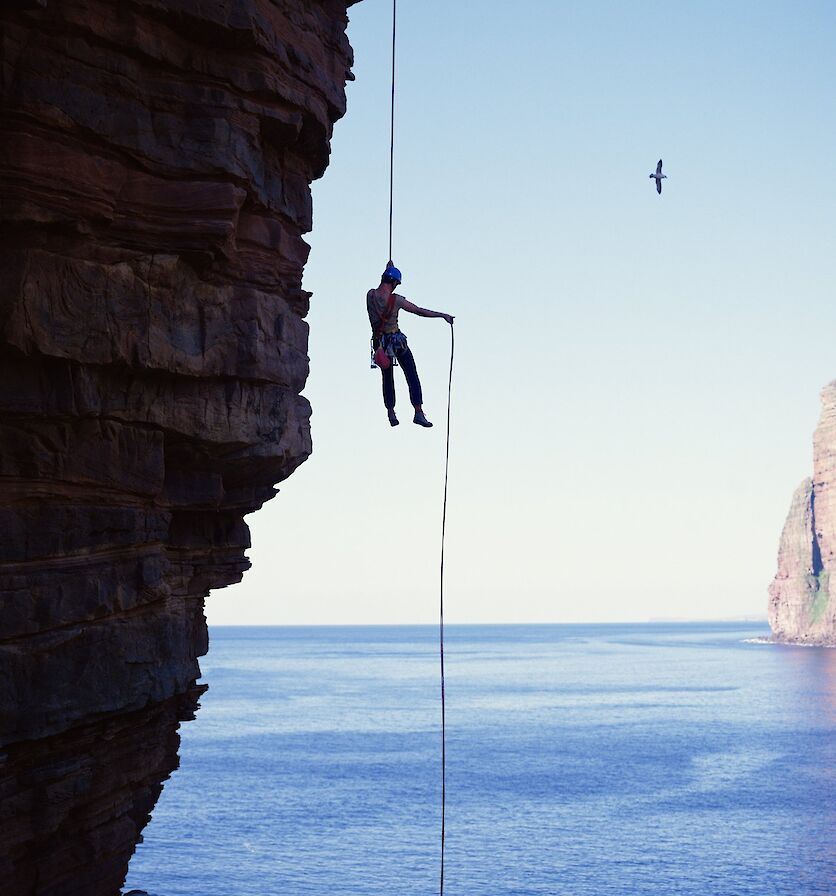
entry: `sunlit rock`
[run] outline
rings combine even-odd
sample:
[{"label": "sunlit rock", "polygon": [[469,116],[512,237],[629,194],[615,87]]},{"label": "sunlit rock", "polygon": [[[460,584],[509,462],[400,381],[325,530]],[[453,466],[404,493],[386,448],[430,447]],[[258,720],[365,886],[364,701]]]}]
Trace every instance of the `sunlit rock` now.
[{"label": "sunlit rock", "polygon": [[778,557],[778,570],[769,590],[769,621],[776,639],[807,643],[836,644],[836,579],[832,575],[836,562],[836,380],[826,386],[821,392],[822,410],[813,441],[814,449],[813,477],[804,481],[795,492],[781,538]]}]

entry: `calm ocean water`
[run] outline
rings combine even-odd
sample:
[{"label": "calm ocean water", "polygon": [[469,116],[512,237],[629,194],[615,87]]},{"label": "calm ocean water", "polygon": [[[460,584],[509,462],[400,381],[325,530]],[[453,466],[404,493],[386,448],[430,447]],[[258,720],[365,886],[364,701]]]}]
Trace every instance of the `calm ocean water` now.
[{"label": "calm ocean water", "polygon": [[[836,890],[836,651],[744,643],[769,632],[758,624],[659,624],[655,625],[448,626],[446,634],[448,757],[445,893],[449,896],[685,896],[834,896]],[[203,670],[210,687],[196,720],[182,727],[181,767],[166,784],[125,885],[163,896],[275,896],[279,894],[423,896],[437,892],[440,814],[440,725],[437,630],[427,627],[340,627],[336,628],[214,628]]]}]

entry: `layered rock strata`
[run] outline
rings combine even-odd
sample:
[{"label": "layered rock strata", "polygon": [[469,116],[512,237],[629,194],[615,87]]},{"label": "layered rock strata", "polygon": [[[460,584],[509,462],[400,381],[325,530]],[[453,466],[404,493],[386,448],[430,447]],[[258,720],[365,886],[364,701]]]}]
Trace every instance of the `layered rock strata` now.
[{"label": "layered rock strata", "polygon": [[160,784],[176,762],[176,723],[193,712],[199,658],[208,648],[202,601],[210,589],[237,582],[248,565],[245,515],[257,509],[310,453],[309,404],[300,394],[308,372],[306,323],[309,295],[300,286],[308,249],[301,236],[312,226],[310,183],[325,171],[333,122],[343,114],[351,54],[345,34],[347,0],[60,0],[18,0],[0,9],[0,713],[0,858],[14,894],[115,894]]},{"label": "layered rock strata", "polygon": [[159,702],[154,702],[134,713],[113,712],[97,721],[69,728],[58,735],[7,744],[2,788],[3,816],[0,826],[6,868],[0,892],[11,894],[44,894],[48,896],[86,896],[97,893],[117,894],[138,839],[166,779],[178,765],[179,722],[192,718],[201,688]]},{"label": "layered rock strata", "polygon": [[769,589],[769,622],[777,640],[814,644],[836,645],[836,577],[831,576],[836,566],[836,380],[827,385],[821,392],[822,411],[813,439],[813,477],[803,481],[794,493],[780,542],[777,573]]}]

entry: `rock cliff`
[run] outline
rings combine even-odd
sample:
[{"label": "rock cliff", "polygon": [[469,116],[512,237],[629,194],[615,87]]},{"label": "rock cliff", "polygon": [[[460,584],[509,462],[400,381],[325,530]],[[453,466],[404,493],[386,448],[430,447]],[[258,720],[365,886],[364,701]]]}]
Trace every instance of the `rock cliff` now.
[{"label": "rock cliff", "polygon": [[778,559],[778,570],[769,590],[769,622],[777,640],[816,644],[836,644],[836,587],[831,588],[832,573],[836,567],[836,380],[827,385],[821,392],[822,410],[813,441],[813,476],[800,484],[793,496],[789,513],[781,537]]},{"label": "rock cliff", "polygon": [[326,170],[332,124],[344,113],[351,54],[345,33],[349,0],[9,0],[0,7],[0,621],[0,852],[4,893],[96,896],[118,892],[134,847],[165,778],[177,764],[177,728],[196,708],[198,659],[208,648],[203,601],[209,590],[238,581],[248,565],[245,515],[259,508],[311,451],[308,402],[300,395],[308,373],[306,322],[309,296],[300,286],[308,249],[301,236],[312,227],[310,183]]}]

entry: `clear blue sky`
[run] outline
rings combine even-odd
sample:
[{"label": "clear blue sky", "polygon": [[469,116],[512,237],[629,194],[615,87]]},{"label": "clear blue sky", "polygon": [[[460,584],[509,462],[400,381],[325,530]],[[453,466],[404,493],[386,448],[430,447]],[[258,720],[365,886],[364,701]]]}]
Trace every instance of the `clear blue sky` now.
[{"label": "clear blue sky", "polygon": [[[451,621],[598,621],[762,615],[791,491],[810,472],[820,387],[836,376],[836,121],[834,114],[836,6],[823,2],[584,3],[399,0],[395,260],[404,272],[403,294],[418,304],[457,314],[448,536],[447,618]],[[348,115],[336,125],[330,169],[314,189],[314,229],[304,285],[315,293],[309,319],[314,453],[266,507],[251,517],[253,567],[242,584],[209,597],[210,623],[426,623],[436,620],[448,327],[441,320],[402,320],[417,359],[433,430],[387,426],[376,372],[369,370],[365,291],[376,283],[387,254],[390,1],[366,0],[350,10],[356,81],[348,86]],[[647,175],[661,156],[669,177],[659,198]],[[408,405],[400,371],[396,371],[400,408]]]}]

